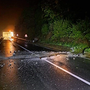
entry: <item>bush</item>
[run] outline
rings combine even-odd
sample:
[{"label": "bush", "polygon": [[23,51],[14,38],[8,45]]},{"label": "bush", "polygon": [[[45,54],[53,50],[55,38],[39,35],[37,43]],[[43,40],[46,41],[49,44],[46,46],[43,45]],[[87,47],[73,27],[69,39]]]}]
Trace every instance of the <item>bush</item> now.
[{"label": "bush", "polygon": [[45,24],[42,26],[41,33],[42,31],[42,35],[47,35],[48,31],[49,33],[49,28],[47,24]]},{"label": "bush", "polygon": [[81,38],[83,39],[83,35],[82,35],[81,31],[78,30],[78,25],[73,24],[71,30],[71,32],[70,37],[74,39],[75,40],[77,40]]},{"label": "bush", "polygon": [[64,20],[63,19],[55,21],[54,20],[53,30],[54,28],[53,32],[52,41],[54,39],[58,39],[59,37],[59,39],[63,37],[68,37],[70,34],[71,30],[71,26],[69,21],[68,20]]}]

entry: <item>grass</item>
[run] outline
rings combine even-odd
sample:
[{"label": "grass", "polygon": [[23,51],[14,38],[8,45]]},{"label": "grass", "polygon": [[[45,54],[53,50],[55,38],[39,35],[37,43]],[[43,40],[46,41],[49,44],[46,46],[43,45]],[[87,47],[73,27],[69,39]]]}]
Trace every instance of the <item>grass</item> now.
[{"label": "grass", "polygon": [[89,48],[85,50],[85,52],[89,52],[90,54],[90,48]]},{"label": "grass", "polygon": [[[88,47],[88,45],[81,43],[78,44],[74,43],[61,42],[52,42],[48,40],[44,40],[46,41],[41,41],[39,42],[49,44],[53,45],[62,46],[70,48],[70,52],[77,53],[82,53],[83,49],[87,47]],[[84,51],[90,53],[90,48],[88,49],[87,49]]]}]

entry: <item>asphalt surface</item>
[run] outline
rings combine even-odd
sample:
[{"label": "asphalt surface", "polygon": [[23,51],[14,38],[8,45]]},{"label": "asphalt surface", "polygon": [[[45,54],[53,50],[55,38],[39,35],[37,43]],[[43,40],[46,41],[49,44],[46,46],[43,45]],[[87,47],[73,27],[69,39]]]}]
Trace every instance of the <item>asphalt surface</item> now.
[{"label": "asphalt surface", "polygon": [[21,43],[22,46],[19,45],[15,43],[13,43],[9,41],[3,41],[0,45],[0,90],[90,90],[90,69],[89,64],[90,66],[90,60],[76,55],[68,54],[60,52],[55,52],[40,48],[40,47],[33,46],[27,43]]}]

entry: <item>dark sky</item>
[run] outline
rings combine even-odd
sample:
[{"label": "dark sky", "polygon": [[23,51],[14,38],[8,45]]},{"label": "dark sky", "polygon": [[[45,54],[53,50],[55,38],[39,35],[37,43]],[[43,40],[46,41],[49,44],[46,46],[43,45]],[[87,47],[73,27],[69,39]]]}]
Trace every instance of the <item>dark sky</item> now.
[{"label": "dark sky", "polygon": [[12,30],[14,30],[14,26],[17,22],[18,19],[22,12],[25,6],[26,7],[28,5],[28,1],[24,0],[0,0],[0,36],[2,32],[3,31],[7,31],[11,29]]},{"label": "dark sky", "polygon": [[[2,32],[3,31],[7,31],[11,29],[12,30],[14,30],[14,27],[18,20],[18,19],[20,16],[24,8],[29,6],[30,5],[30,1],[32,0],[0,0],[0,36]],[[89,9],[87,6],[90,6],[84,3],[87,1],[83,0],[83,3],[82,1],[80,2],[76,1],[78,0],[74,0],[76,2],[73,2],[73,0],[63,0],[66,2],[67,1],[69,4],[70,2],[72,6],[72,3],[75,3],[74,8],[80,9],[80,7],[83,11],[85,8],[85,12],[87,10],[86,7]],[[35,3],[36,1],[36,3],[40,1],[41,0],[33,0],[34,1],[31,1]]]}]

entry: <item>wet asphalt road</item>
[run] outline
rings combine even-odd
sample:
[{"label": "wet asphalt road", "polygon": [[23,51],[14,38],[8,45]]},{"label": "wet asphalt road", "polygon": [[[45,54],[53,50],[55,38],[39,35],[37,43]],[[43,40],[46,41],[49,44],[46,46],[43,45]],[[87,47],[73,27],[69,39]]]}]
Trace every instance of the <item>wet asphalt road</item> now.
[{"label": "wet asphalt road", "polygon": [[[49,51],[41,48],[37,48],[31,45],[23,44],[22,45],[29,49],[31,48],[31,53],[26,51],[18,46],[14,43],[12,43],[9,41],[3,41],[0,45],[0,90],[90,90],[90,85],[72,76],[58,68],[59,67],[60,67],[87,81],[90,82],[90,69],[89,64],[90,66],[90,61],[89,59],[85,59],[80,57],[75,56],[77,55],[72,56],[71,54],[69,55],[58,52]],[[60,53],[58,55],[56,55],[56,53]],[[16,51],[15,53],[14,55],[14,51]],[[6,57],[8,58],[5,58]],[[52,63],[49,63],[50,62]]]}]

